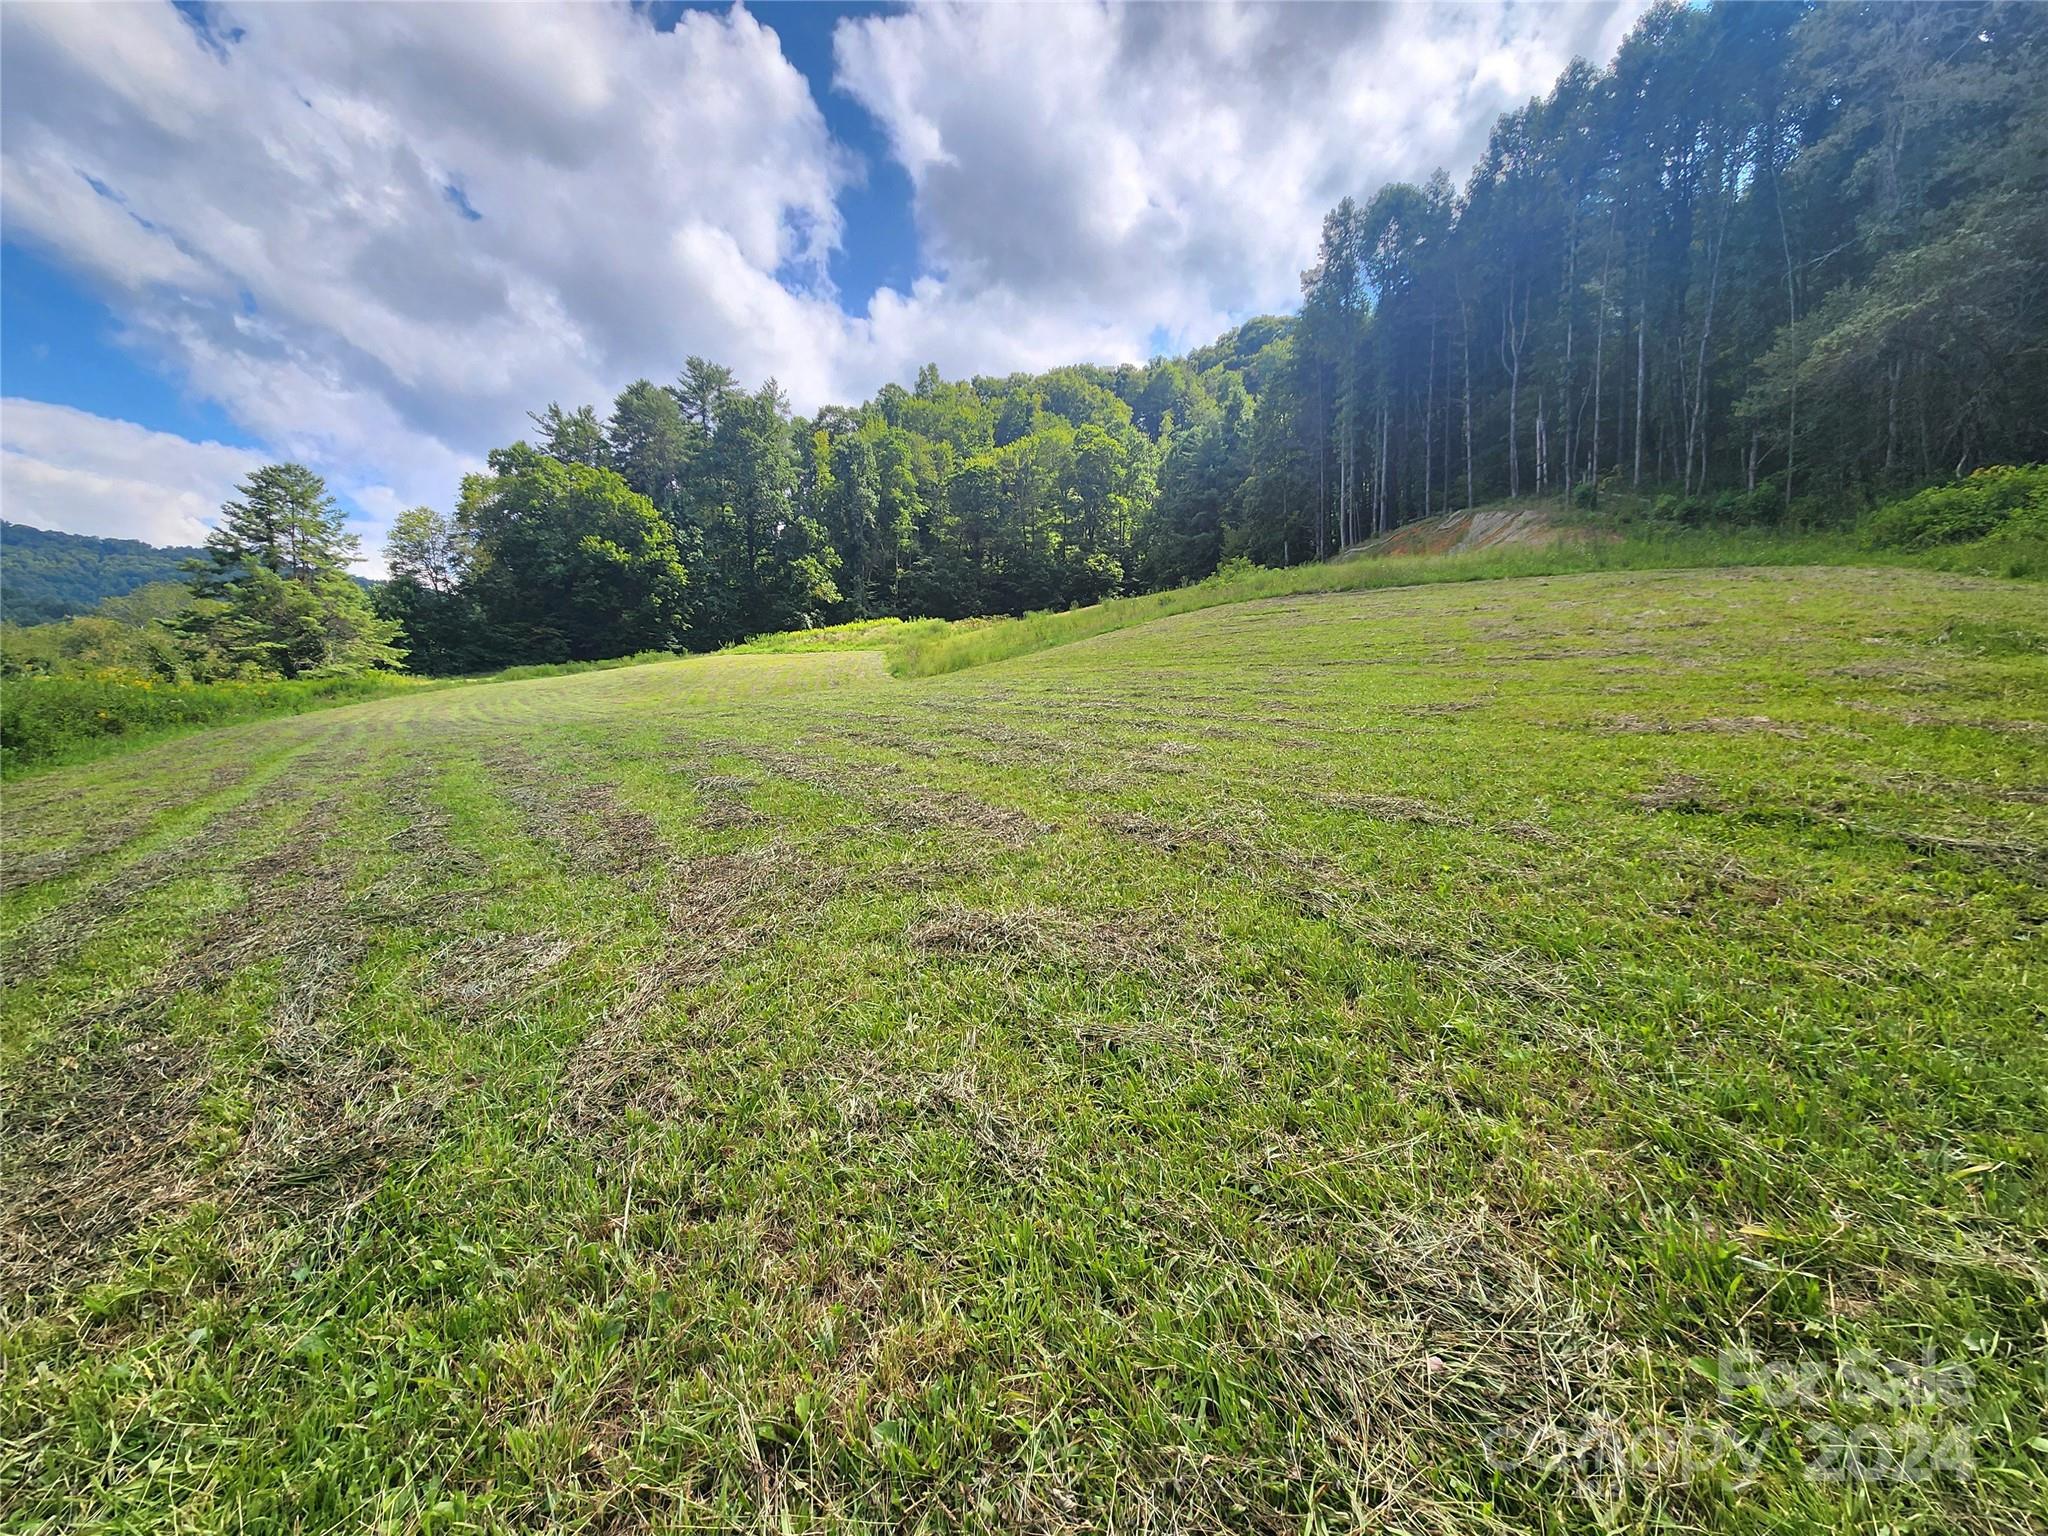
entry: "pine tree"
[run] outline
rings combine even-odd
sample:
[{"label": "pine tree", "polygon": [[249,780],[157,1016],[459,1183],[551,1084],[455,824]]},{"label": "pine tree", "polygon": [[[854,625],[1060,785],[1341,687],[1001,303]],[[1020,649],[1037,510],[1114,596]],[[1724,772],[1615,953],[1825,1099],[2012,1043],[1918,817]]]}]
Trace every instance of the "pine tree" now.
[{"label": "pine tree", "polygon": [[200,670],[287,677],[339,675],[402,663],[398,623],[379,617],[346,568],[359,554],[359,540],[346,531],[342,514],[319,476],[301,464],[287,463],[259,468],[238,489],[240,498],[223,504],[221,523],[208,538],[206,559],[191,562],[194,602],[178,624]]},{"label": "pine tree", "polygon": [[238,488],[240,499],[223,503],[221,523],[206,539],[207,560],[194,562],[196,591],[212,597],[260,566],[290,580],[310,581],[323,572],[343,569],[359,555],[359,540],[346,532],[343,516],[320,477],[301,464],[286,463],[266,466],[252,473]]}]

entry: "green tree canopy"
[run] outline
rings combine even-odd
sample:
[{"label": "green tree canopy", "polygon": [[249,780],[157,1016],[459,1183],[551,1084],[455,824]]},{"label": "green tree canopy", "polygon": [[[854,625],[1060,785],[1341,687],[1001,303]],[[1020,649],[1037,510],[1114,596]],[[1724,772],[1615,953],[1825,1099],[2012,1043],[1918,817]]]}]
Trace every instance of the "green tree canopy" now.
[{"label": "green tree canopy", "polygon": [[493,647],[510,660],[594,660],[675,645],[684,625],[687,576],[671,531],[651,502],[611,470],[551,458],[525,443],[491,453],[489,474],[471,475],[463,484],[459,518],[470,547],[470,590]]}]

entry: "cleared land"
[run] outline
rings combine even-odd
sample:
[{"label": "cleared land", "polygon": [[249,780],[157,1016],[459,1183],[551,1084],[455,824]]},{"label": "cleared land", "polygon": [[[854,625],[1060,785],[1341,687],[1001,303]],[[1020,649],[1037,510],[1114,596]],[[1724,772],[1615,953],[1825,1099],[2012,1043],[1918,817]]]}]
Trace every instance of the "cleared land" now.
[{"label": "cleared land", "polygon": [[1611,541],[1618,537],[1612,531],[1574,525],[1560,518],[1556,505],[1534,502],[1523,504],[1510,502],[1422,519],[1356,546],[1354,552],[1379,556],[1444,555],[1490,549],[1546,547],[1560,541]]},{"label": "cleared land", "polygon": [[[2048,1168],[2041,922],[2048,913],[2048,612],[2038,589],[1922,572],[1824,569],[1594,574],[1274,599],[1194,612],[948,676],[893,679],[873,651],[735,655],[428,693],[198,735],[7,788],[0,1069],[0,1526],[131,1530],[890,1528],[2031,1530],[2044,1520]],[[1731,1378],[1740,1348],[1811,1374]]]}]

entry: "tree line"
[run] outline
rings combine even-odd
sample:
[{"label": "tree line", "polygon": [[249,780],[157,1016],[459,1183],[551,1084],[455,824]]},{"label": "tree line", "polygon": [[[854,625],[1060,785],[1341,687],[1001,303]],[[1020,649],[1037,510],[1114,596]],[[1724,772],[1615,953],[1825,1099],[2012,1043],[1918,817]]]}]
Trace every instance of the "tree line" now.
[{"label": "tree line", "polygon": [[399,517],[386,551],[390,577],[382,601],[430,668],[468,668],[512,661],[585,659],[659,647],[711,648],[757,633],[900,613],[947,617],[1096,601],[1127,586],[1137,523],[1153,502],[1158,450],[1102,369],[1069,368],[1034,377],[949,383],[927,366],[912,389],[891,385],[865,406],[794,418],[774,381],[748,390],[721,366],[693,357],[669,387],[638,380],[616,398],[608,415],[553,405],[534,415],[535,439],[492,452],[488,472],[467,478],[452,517],[420,507]]}]

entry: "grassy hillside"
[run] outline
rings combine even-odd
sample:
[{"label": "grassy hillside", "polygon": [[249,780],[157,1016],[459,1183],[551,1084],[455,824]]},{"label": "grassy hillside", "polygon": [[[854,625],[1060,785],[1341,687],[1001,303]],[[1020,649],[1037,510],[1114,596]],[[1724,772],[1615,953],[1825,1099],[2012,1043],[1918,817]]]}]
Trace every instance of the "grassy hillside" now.
[{"label": "grassy hillside", "polygon": [[1906,548],[1879,548],[1854,531],[1787,532],[1764,528],[1689,528],[1655,522],[1644,497],[1613,496],[1621,517],[1569,514],[1557,500],[1503,502],[1414,522],[1335,560],[1275,569],[1234,561],[1200,583],[1071,609],[956,621],[879,619],[760,637],[729,649],[747,654],[870,648],[884,650],[891,671],[906,677],[932,676],[1004,660],[1170,616],[1264,598],[1591,571],[1669,570],[1812,564],[1896,565],[2032,580],[2048,575],[2048,546],[2038,535]]},{"label": "grassy hillside", "polygon": [[0,923],[0,1527],[37,1529],[792,1530],[2020,1531],[2038,1523],[2048,1466],[2048,1114],[2039,943],[2048,861],[2048,612],[2038,588],[1905,569],[1594,573],[1275,597],[1180,614],[945,675],[895,677],[874,649],[727,655],[399,697],[187,738],[9,786]]},{"label": "grassy hillside", "polygon": [[[1196,585],[1055,612],[960,620],[882,618],[761,636],[729,648],[728,655],[879,650],[899,676],[924,677],[985,665],[1183,613],[1280,596],[1590,571],[1819,564],[1892,564],[2032,580],[2048,574],[2048,544],[2036,536],[1982,539],[1926,548],[1874,549],[1854,534],[1668,528],[1636,521],[1572,519],[1554,502],[1522,501],[1422,520],[1338,560],[1277,570],[1236,562]],[[453,683],[506,681],[645,663],[666,653],[646,652],[605,661],[517,666],[484,676],[420,678],[379,674],[342,679],[215,684],[170,684],[110,669],[22,680],[10,675],[0,691],[0,777],[14,777],[54,763],[83,761],[205,725],[326,707],[336,702]],[[26,638],[52,632],[7,630],[0,643],[24,651]]]},{"label": "grassy hillside", "polygon": [[[1782,534],[1764,531],[1630,529],[1624,536],[1607,524],[1577,528],[1559,521],[1551,508],[1552,536],[1439,552],[1420,534],[1443,523],[1457,528],[1464,515],[1412,525],[1385,549],[1365,545],[1343,559],[1272,569],[1238,562],[1193,586],[1109,601],[1088,607],[1003,619],[905,625],[864,642],[882,644],[894,672],[909,677],[930,676],[1018,656],[1178,614],[1260,599],[1321,592],[1344,592],[1582,572],[1821,564],[1932,563],[1934,556],[1872,554],[1848,534]],[[774,649],[808,648],[806,636],[770,637]],[[2041,574],[2031,565],[2019,570],[1987,569],[1979,574],[2025,577]]]}]

